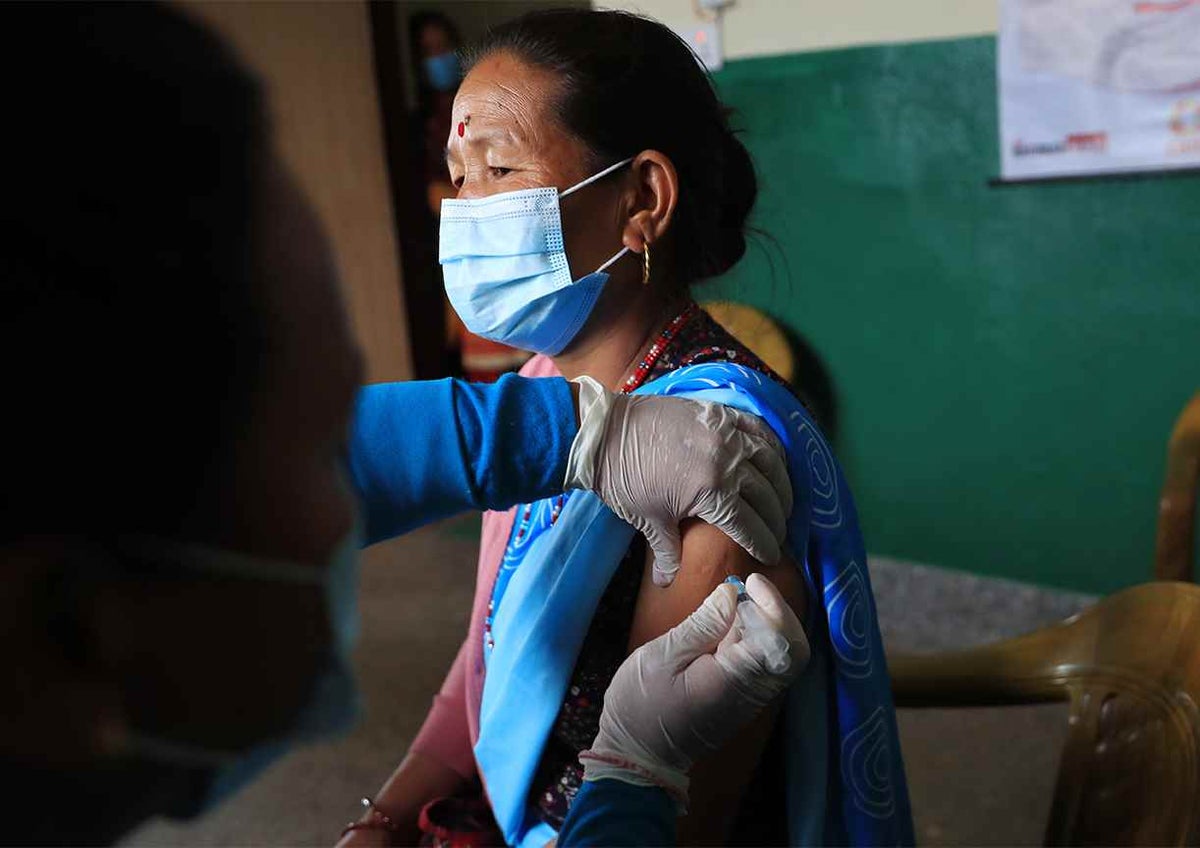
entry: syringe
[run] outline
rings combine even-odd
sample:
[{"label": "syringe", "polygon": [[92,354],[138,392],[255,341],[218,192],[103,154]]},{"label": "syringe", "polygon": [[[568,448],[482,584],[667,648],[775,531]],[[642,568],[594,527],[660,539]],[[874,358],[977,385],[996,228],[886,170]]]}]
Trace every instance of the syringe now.
[{"label": "syringe", "polygon": [[724,581],[733,585],[737,591],[737,618],[734,625],[743,640],[756,647],[763,660],[765,668],[772,674],[782,674],[790,667],[789,644],[787,638],[768,623],[758,605],[748,593],[744,581],[732,574]]}]

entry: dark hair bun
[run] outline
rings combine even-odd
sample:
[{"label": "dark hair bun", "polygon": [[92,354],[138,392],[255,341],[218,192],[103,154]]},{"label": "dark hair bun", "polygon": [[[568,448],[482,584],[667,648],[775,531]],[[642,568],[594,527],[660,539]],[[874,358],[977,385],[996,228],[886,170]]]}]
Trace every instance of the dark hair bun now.
[{"label": "dark hair bun", "polygon": [[471,53],[468,65],[493,52],[506,51],[559,76],[564,88],[558,111],[565,126],[593,150],[598,168],[650,148],[669,156],[679,176],[680,193],[673,224],[675,284],[682,286],[726,272],[744,255],[746,220],[757,196],[757,180],[749,154],[730,128],[727,109],[720,103],[709,78],[689,46],[663,24],[626,12],[562,9],[528,14],[495,27]]},{"label": "dark hair bun", "polygon": [[746,249],[746,222],[757,198],[757,178],[752,160],[746,148],[731,130],[726,126],[722,141],[723,164],[721,171],[723,182],[720,208],[718,261],[720,265],[712,274],[724,273],[741,259]]}]

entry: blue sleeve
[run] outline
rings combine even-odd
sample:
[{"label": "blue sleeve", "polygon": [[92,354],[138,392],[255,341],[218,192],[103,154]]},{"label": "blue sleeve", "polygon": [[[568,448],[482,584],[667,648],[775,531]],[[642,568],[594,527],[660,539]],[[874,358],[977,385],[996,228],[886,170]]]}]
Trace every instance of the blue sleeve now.
[{"label": "blue sleeve", "polygon": [[469,509],[504,509],[521,502],[529,502],[561,492],[570,447],[577,432],[576,411],[569,385],[564,379],[527,378],[507,374],[494,384],[473,384],[455,380],[376,384],[359,390],[348,450],[349,469],[362,505],[367,544],[396,536],[423,524]]},{"label": "blue sleeve", "polygon": [[612,779],[584,781],[572,804],[557,838],[557,845],[563,848],[570,846],[666,846],[675,844],[677,808],[671,797],[661,788],[635,785]]}]

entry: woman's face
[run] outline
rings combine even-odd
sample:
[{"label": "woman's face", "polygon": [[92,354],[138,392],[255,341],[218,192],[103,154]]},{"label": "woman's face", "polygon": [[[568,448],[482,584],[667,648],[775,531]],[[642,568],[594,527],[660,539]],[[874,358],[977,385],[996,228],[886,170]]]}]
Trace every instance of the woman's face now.
[{"label": "woman's face", "polygon": [[[447,147],[447,166],[459,200],[532,188],[551,187],[564,191],[612,162],[594,163],[588,147],[561,124],[555,112],[560,95],[560,83],[551,72],[527,64],[507,53],[499,52],[486,57],[468,73],[455,98]],[[621,249],[624,221],[621,191],[629,172],[619,171],[561,200],[561,213],[566,251],[573,280],[591,273]]]}]

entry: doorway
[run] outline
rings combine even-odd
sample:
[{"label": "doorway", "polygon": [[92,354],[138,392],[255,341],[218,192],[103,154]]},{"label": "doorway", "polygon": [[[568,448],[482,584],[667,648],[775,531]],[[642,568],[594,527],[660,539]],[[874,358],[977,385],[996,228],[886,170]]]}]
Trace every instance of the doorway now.
[{"label": "doorway", "polygon": [[371,4],[372,33],[389,174],[400,253],[415,378],[434,379],[449,376],[489,379],[519,366],[526,355],[467,335],[445,300],[437,257],[437,213],[442,197],[453,196],[441,157],[449,127],[449,108],[458,80],[450,87],[447,77],[456,64],[442,61],[446,53],[471,44],[491,27],[525,13],[541,9],[591,6],[585,0],[375,0]]}]

